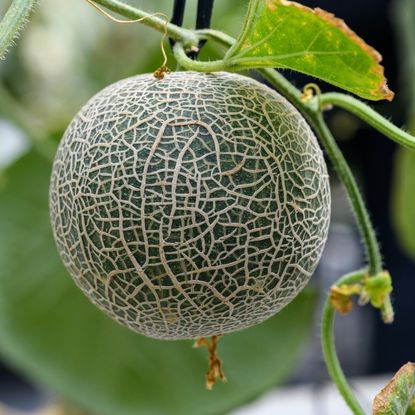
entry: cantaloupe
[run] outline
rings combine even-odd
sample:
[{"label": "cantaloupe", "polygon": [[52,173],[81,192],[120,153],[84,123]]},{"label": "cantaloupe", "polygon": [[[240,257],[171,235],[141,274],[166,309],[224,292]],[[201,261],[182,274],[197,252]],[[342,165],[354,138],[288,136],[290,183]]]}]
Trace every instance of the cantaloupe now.
[{"label": "cantaloupe", "polygon": [[159,339],[182,339],[222,334],[252,326],[275,314],[295,297],[309,280],[320,258],[327,234],[330,211],[330,196],[327,169],[315,136],[299,112],[283,97],[266,86],[248,77],[227,73],[175,72],[158,81],[150,74],[125,79],[102,90],[83,107],[70,124],[60,144],[54,164],[50,190],[50,209],[54,235],[62,260],[76,283],[97,306],[117,321],[142,334]]}]

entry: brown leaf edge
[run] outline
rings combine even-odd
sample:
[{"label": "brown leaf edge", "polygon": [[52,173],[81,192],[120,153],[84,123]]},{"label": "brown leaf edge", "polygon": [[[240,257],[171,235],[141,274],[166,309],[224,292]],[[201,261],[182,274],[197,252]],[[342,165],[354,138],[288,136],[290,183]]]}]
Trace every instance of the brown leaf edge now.
[{"label": "brown leaf edge", "polygon": [[327,21],[336,27],[357,43],[360,48],[371,56],[377,65],[374,67],[373,72],[381,77],[381,80],[377,88],[369,93],[375,97],[379,94],[379,91],[385,100],[392,101],[394,97],[394,92],[389,89],[384,73],[384,67],[380,63],[382,60],[382,56],[379,52],[369,45],[351,29],[347,25],[342,19],[338,18],[333,14],[322,9],[318,8],[311,8],[295,2],[287,0],[267,0],[267,7],[271,10],[276,10],[278,4],[284,6],[288,7],[292,6],[313,14]]},{"label": "brown leaf edge", "polygon": [[385,387],[375,396],[373,404],[373,415],[379,415],[388,413],[389,398],[393,393],[396,386],[400,379],[406,375],[414,376],[415,368],[415,363],[409,362],[402,366]]}]

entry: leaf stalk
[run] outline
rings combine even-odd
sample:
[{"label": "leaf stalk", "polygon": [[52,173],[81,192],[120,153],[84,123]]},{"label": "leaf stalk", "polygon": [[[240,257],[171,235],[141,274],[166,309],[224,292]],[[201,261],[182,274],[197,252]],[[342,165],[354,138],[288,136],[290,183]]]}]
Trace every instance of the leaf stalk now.
[{"label": "leaf stalk", "polygon": [[396,126],[377,112],[361,101],[351,96],[341,93],[326,93],[321,95],[320,100],[321,107],[336,106],[346,110],[355,115],[378,131],[404,147],[415,150],[415,137],[407,132]]}]

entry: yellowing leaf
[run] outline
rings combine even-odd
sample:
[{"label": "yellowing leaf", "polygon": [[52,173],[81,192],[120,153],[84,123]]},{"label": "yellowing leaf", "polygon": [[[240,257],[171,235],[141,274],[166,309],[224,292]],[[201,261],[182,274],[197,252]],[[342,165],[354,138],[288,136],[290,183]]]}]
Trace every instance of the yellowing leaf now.
[{"label": "yellowing leaf", "polygon": [[375,396],[373,407],[373,415],[405,415],[415,391],[415,364],[410,362],[401,367],[388,384],[382,389],[380,393]]},{"label": "yellowing leaf", "polygon": [[383,67],[379,64],[382,55],[368,45],[345,24],[343,20],[337,18],[332,14],[318,8],[314,9],[286,0],[251,0],[243,29],[237,41],[226,56],[229,65],[237,67],[266,67],[289,68],[311,75],[370,100],[393,99],[394,94],[387,86]]}]

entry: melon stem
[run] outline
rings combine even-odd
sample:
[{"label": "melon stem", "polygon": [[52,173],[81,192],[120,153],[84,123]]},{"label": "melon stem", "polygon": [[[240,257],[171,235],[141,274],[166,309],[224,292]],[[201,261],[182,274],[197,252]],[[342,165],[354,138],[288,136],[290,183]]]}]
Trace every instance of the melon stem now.
[{"label": "melon stem", "polygon": [[222,360],[218,357],[217,353],[217,349],[219,338],[220,337],[216,335],[211,337],[211,341],[204,337],[199,337],[195,342],[193,347],[198,348],[203,346],[207,348],[209,355],[209,365],[208,370],[206,376],[206,388],[211,391],[217,380],[220,379],[224,383],[228,382],[222,370]]}]

